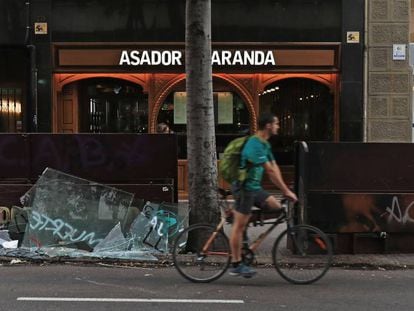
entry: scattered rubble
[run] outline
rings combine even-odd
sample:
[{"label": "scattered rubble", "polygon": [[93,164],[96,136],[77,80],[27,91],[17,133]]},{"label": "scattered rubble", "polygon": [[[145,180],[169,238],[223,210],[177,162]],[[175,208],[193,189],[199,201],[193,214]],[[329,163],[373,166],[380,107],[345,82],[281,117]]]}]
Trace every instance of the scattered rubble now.
[{"label": "scattered rubble", "polygon": [[[35,259],[54,258],[105,258],[147,261],[158,261],[158,254],[162,257],[168,252],[174,236],[185,224],[188,220],[188,210],[178,204],[169,203],[158,204],[138,199],[131,193],[66,174],[59,171],[47,168],[40,177],[37,182],[21,199],[22,207],[14,207],[21,216],[18,224],[13,224],[13,230],[20,229],[21,240],[11,240],[7,230],[0,230],[0,256]],[[10,264],[18,263],[18,259],[13,259]]]}]

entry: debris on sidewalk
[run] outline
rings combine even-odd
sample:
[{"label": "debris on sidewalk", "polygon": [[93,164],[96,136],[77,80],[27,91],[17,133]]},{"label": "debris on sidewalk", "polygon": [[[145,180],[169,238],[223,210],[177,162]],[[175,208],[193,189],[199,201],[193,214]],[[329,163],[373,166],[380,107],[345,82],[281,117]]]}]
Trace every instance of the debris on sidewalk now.
[{"label": "debris on sidewalk", "polygon": [[14,259],[10,261],[10,265],[18,264],[23,263],[25,262],[19,259]]},{"label": "debris on sidewalk", "polygon": [[[25,213],[27,217],[22,217],[17,227],[24,228],[18,249],[13,251],[0,248],[0,256],[19,256],[31,258],[48,257],[66,257],[79,258],[83,257],[100,258],[112,258],[151,261],[157,261],[157,255],[168,253],[173,237],[185,224],[188,218],[188,210],[174,203],[161,204],[135,199],[133,194],[106,185],[100,184],[47,168],[40,177],[37,182],[20,200],[24,207],[19,209]],[[3,242],[9,247],[18,243],[9,239]],[[2,236],[6,237],[6,233],[0,236],[1,243]]]},{"label": "debris on sidewalk", "polygon": [[7,230],[0,230],[0,248],[10,249],[14,249],[18,247],[18,240],[11,240]]}]

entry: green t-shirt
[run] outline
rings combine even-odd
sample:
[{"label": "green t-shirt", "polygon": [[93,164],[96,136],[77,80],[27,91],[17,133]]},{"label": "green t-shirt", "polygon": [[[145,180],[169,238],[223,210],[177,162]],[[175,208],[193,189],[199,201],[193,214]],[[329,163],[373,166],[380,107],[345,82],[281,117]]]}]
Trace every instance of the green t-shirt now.
[{"label": "green t-shirt", "polygon": [[261,182],[263,177],[264,169],[263,164],[267,162],[275,161],[269,142],[255,135],[248,140],[243,149],[241,155],[241,167],[247,167],[248,169],[247,177],[243,185],[244,189],[251,191],[261,190],[262,188]]}]

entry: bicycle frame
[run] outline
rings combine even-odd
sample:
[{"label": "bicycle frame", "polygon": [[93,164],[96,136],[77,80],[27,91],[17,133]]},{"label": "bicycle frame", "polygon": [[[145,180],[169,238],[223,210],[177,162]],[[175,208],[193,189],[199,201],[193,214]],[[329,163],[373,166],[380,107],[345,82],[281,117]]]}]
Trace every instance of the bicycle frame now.
[{"label": "bicycle frame", "polygon": [[[327,235],[317,228],[306,224],[296,224],[296,213],[295,206],[287,201],[282,201],[282,207],[285,212],[278,215],[268,215],[262,210],[253,210],[250,220],[243,233],[242,250],[242,259],[244,264],[248,266],[254,263],[256,250],[275,228],[282,223],[286,223],[287,230],[283,230],[276,238],[272,251],[272,258],[276,271],[286,280],[295,284],[310,284],[320,279],[328,270],[332,261],[332,247]],[[218,279],[223,275],[230,265],[231,257],[231,249],[224,231],[225,224],[229,221],[227,211],[231,208],[230,201],[225,200],[226,196],[223,194],[221,204],[221,218],[216,227],[208,224],[195,224],[182,231],[176,239],[173,249],[173,260],[178,272],[184,277],[192,282],[205,283]],[[247,237],[248,226],[252,225],[269,225],[269,227],[265,230],[249,245]],[[197,243],[187,248],[187,239],[189,235],[194,233],[197,238]]]},{"label": "bicycle frame", "polygon": [[[286,215],[282,213],[282,214],[273,221],[266,222],[261,224],[262,226],[265,224],[272,224],[265,232],[261,233],[258,238],[252,242],[249,246],[248,244],[248,249],[254,253],[255,251],[272,231],[280,224],[285,221],[289,227],[289,222],[290,216]],[[220,222],[216,227],[215,230],[207,241],[204,245],[202,249],[203,253],[218,255],[231,255],[229,254],[213,252],[209,252],[207,251],[214,240],[218,233],[218,232],[222,230],[226,221],[225,213],[223,211]],[[245,230],[244,235],[245,235],[248,229],[250,221]]]},{"label": "bicycle frame", "polygon": [[217,225],[215,230],[210,237],[203,246],[202,251],[204,253],[219,255],[224,254],[222,255],[227,255],[227,254],[219,252],[209,252],[207,251],[210,246],[212,242],[216,237],[219,231],[222,230],[223,227],[226,221],[225,217],[221,217],[221,220],[219,224]]},{"label": "bicycle frame", "polygon": [[[273,221],[272,222],[264,223],[265,224],[272,224],[266,231],[261,233],[249,246],[249,249],[253,252],[257,251],[256,250],[271,232],[280,224],[287,221],[288,220],[286,216],[282,214],[282,215],[277,218]],[[249,227],[246,227],[245,231],[247,231]]]}]

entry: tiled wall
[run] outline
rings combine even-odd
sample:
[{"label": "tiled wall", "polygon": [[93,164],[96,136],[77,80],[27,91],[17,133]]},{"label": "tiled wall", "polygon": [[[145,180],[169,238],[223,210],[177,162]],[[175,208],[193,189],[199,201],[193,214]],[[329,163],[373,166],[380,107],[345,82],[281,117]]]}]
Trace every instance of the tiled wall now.
[{"label": "tiled wall", "polygon": [[[411,142],[412,107],[411,103],[412,89],[412,70],[408,62],[408,46],[410,35],[410,11],[413,0],[369,0],[368,6],[368,94],[366,126],[367,131],[366,140],[372,142]],[[406,60],[393,60],[393,44],[407,44],[407,55]]]}]

